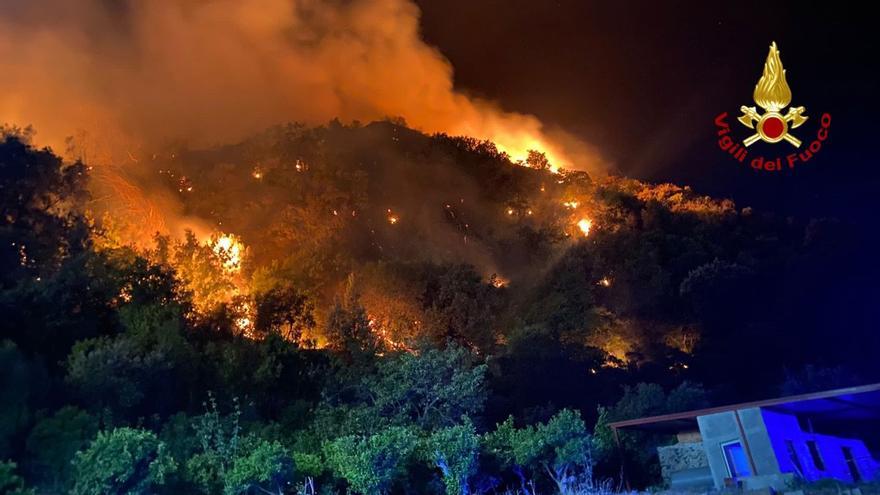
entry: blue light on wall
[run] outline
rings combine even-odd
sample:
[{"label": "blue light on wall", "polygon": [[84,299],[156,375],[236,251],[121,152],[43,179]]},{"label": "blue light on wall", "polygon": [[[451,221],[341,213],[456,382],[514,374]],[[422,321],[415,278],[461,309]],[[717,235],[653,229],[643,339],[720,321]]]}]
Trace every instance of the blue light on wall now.
[{"label": "blue light on wall", "polygon": [[848,482],[876,479],[880,473],[880,465],[872,457],[864,443],[860,440],[835,437],[828,435],[806,432],[802,429],[795,416],[762,410],[762,415],[781,471],[795,473],[809,481],[815,481],[824,478],[832,478]]}]

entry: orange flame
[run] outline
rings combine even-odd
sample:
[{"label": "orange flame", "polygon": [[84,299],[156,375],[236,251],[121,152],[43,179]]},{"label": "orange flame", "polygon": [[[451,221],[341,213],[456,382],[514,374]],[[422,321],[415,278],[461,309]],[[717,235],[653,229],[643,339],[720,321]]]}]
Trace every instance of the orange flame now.
[{"label": "orange flame", "polygon": [[577,225],[585,237],[588,236],[592,227],[592,220],[584,218],[577,222]]},{"label": "orange flame", "polygon": [[221,261],[225,270],[231,273],[236,273],[240,271],[244,254],[244,247],[241,241],[237,236],[230,234],[222,234],[212,237],[211,246],[214,252]]}]

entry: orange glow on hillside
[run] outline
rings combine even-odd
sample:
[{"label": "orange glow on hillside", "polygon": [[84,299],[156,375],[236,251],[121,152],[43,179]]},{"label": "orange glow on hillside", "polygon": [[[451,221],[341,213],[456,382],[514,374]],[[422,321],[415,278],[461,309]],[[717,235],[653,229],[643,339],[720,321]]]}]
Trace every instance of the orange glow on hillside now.
[{"label": "orange glow on hillside", "polygon": [[589,235],[592,227],[592,220],[584,218],[577,222],[577,225],[585,237]]},{"label": "orange glow on hillside", "polygon": [[500,288],[507,287],[511,281],[497,274],[493,274],[489,281],[492,286],[496,288]]},{"label": "orange glow on hillside", "polygon": [[231,273],[240,272],[244,248],[240,240],[237,236],[230,234],[221,234],[212,241],[211,245],[214,252],[221,261],[225,270]]},{"label": "orange glow on hillside", "polygon": [[253,338],[254,334],[255,309],[250,301],[244,301],[238,309],[239,316],[235,319],[234,323],[237,330],[246,337]]}]

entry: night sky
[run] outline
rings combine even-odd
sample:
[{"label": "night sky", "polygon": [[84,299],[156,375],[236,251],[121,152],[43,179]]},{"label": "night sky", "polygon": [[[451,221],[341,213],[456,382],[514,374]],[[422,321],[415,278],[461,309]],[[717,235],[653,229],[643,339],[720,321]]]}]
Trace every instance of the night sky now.
[{"label": "night sky", "polygon": [[[700,193],[734,198],[740,206],[750,206],[804,218],[833,215],[859,223],[874,222],[877,182],[878,82],[874,16],[854,5],[831,2],[808,8],[805,3],[729,2],[614,2],[495,0],[476,2],[469,0],[420,1],[423,35],[453,62],[457,87],[472,94],[499,101],[506,109],[532,113],[597,145],[623,175],[654,181],[669,181],[691,185]],[[824,111],[833,116],[830,140],[817,157],[794,171],[757,172],[728,158],[717,148],[713,118],[725,110],[741,141],[745,129],[735,121],[740,105],[753,106],[752,94],[772,40],[777,42],[793,95],[792,106],[804,105],[811,120],[793,133],[808,143]],[[773,145],[758,142],[749,152],[785,156],[792,148],[784,142]]]}]

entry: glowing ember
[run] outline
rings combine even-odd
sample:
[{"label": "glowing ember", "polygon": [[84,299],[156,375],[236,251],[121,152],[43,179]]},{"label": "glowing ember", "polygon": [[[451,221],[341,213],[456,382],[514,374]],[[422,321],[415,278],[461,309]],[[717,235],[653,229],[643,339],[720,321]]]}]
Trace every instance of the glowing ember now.
[{"label": "glowing ember", "polygon": [[193,187],[192,183],[187,177],[183,176],[178,180],[178,190],[180,193],[187,192],[193,192]]},{"label": "glowing ember", "polygon": [[[20,266],[26,267],[28,264],[28,257],[26,251],[26,246],[23,244],[19,246],[19,258]],[[13,241],[12,245],[15,246],[15,244]]]},{"label": "glowing ember", "polygon": [[508,208],[506,211],[506,213],[508,216],[512,216],[514,214],[514,210],[512,208]]},{"label": "glowing ember", "polygon": [[240,303],[237,308],[238,316],[234,319],[234,324],[237,330],[244,336],[248,338],[254,338],[254,323],[255,313],[253,305],[250,301],[246,300]]},{"label": "glowing ember", "polygon": [[490,278],[489,282],[492,286],[496,288],[500,288],[507,287],[510,281],[494,273]]},{"label": "glowing ember", "polygon": [[221,261],[225,270],[229,272],[238,272],[241,268],[241,264],[243,256],[244,247],[239,238],[231,234],[221,234],[214,238],[211,246],[214,252]]},{"label": "glowing ember", "polygon": [[583,233],[585,237],[589,235],[592,225],[592,220],[584,218],[577,222],[578,227]]},{"label": "glowing ember", "polygon": [[388,221],[391,225],[395,225],[399,220],[399,216],[393,213],[391,209],[387,209],[388,215],[387,219]]},{"label": "glowing ember", "polygon": [[573,209],[577,208],[579,206],[579,202],[575,201],[567,201],[569,202],[564,202],[563,205],[568,208]]},{"label": "glowing ember", "polygon": [[119,292],[117,296],[118,301],[125,303],[128,303],[132,301],[132,295],[131,291],[132,289],[131,284],[126,284],[128,285],[122,287]]},{"label": "glowing ember", "polygon": [[[412,353],[413,352],[405,343],[394,339],[384,324],[376,318],[368,314],[368,326],[371,332],[375,336],[380,340],[385,348],[392,351],[400,351],[400,350]],[[377,354],[381,356],[384,355],[384,352]]]},{"label": "glowing ember", "polygon": [[263,177],[263,173],[260,167],[255,167],[252,172],[252,176],[254,179],[261,180]]},{"label": "glowing ember", "polygon": [[605,287],[610,287],[612,284],[612,280],[608,277],[604,277],[598,281],[597,285]]}]

